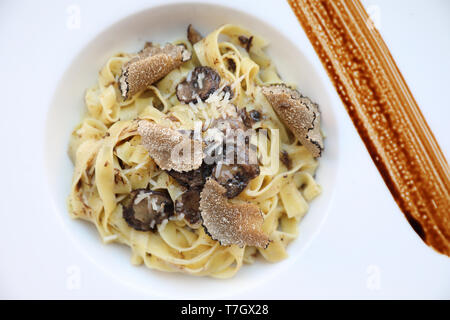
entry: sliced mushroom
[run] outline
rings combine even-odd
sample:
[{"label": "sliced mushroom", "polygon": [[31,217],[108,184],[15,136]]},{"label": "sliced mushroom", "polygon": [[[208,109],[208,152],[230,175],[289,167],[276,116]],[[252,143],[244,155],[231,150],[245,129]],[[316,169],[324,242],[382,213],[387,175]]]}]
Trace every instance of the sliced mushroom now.
[{"label": "sliced mushroom", "polygon": [[212,134],[213,138],[218,140],[219,144],[215,141],[206,141],[205,151],[207,155],[214,155],[217,163],[212,172],[212,177],[219,182],[222,186],[226,188],[226,197],[233,198],[240,194],[246,187],[251,180],[258,176],[260,172],[256,154],[256,146],[250,143],[249,136],[245,136],[247,128],[241,117],[230,117],[223,119],[217,119],[212,122],[210,130],[218,130],[220,134]]},{"label": "sliced mushroom", "polygon": [[244,122],[241,117],[237,116],[235,117],[230,117],[224,118],[226,119],[220,118],[216,119],[211,123],[210,128],[216,128],[221,131],[224,135],[228,133],[234,133],[231,131],[235,131],[240,130],[244,131],[248,129],[245,125]]},{"label": "sliced mushroom", "polygon": [[257,122],[261,121],[261,114],[260,112],[256,110],[252,110],[249,112],[247,112],[245,108],[243,108],[239,110],[239,115],[243,121],[244,125],[248,128],[252,128],[253,124]]},{"label": "sliced mushroom", "polygon": [[237,196],[245,189],[249,182],[251,180],[258,176],[260,172],[259,165],[255,164],[218,164],[214,169],[212,173],[212,177],[223,186],[226,190],[225,194],[227,198],[233,198]]},{"label": "sliced mushroom", "polygon": [[209,67],[205,66],[196,67],[196,68],[188,74],[188,76],[186,80],[178,84],[176,89],[176,93],[178,100],[185,103],[196,102],[199,97],[203,102],[213,93],[219,88],[220,81],[221,79],[219,74],[213,69]]},{"label": "sliced mushroom", "polygon": [[158,47],[151,44],[148,45],[133,58],[122,67],[122,73],[119,79],[120,89],[123,98],[127,99],[162,78],[175,68],[179,67],[182,63],[191,59],[191,54],[184,46],[180,45],[167,44],[163,47]]},{"label": "sliced mushroom", "polygon": [[175,202],[175,212],[176,216],[184,218],[191,226],[195,226],[201,223],[201,216],[199,207],[200,205],[200,194],[201,188],[193,188],[195,189],[190,189],[182,194]]},{"label": "sliced mushroom", "polygon": [[290,88],[283,84],[267,86],[262,87],[262,91],[267,99],[281,119],[305,147],[311,152],[314,157],[319,157],[324,149],[322,137],[320,131],[320,112],[317,104],[313,102],[308,98],[303,96],[296,90]]},{"label": "sliced mushroom", "polygon": [[179,183],[184,186],[188,188],[200,188],[205,184],[206,178],[210,176],[214,166],[203,163],[200,168],[191,171],[185,172],[179,172],[172,170],[166,172],[172,177]]},{"label": "sliced mushroom", "polygon": [[262,213],[256,205],[248,203],[229,203],[225,195],[226,189],[213,179],[208,179],[200,195],[200,205],[201,215],[206,232],[215,240],[218,240],[223,245],[237,245],[241,247],[246,245],[266,248],[269,243],[269,238],[262,230],[262,226],[264,219]]},{"label": "sliced mushroom", "polygon": [[188,136],[181,133],[176,130],[162,126],[151,121],[143,120],[138,121],[138,132],[142,138],[141,144],[148,150],[150,156],[162,170],[173,170],[179,172],[184,172],[197,169],[201,166],[203,159],[203,146],[202,141],[192,139]]},{"label": "sliced mushroom", "polygon": [[223,93],[226,95],[228,92],[228,100],[232,100],[234,97],[234,91],[232,90],[230,85],[226,85],[223,89]]},{"label": "sliced mushroom", "polygon": [[203,39],[203,36],[191,25],[193,24],[189,24],[187,30],[187,37],[190,43],[193,45]]},{"label": "sliced mushroom", "polygon": [[166,219],[173,215],[174,211],[173,203],[168,193],[166,192],[155,191],[144,189],[138,189],[131,192],[131,195],[129,199],[129,203],[124,207],[123,216],[128,225],[138,231],[146,231],[155,230],[157,225],[161,224]]}]

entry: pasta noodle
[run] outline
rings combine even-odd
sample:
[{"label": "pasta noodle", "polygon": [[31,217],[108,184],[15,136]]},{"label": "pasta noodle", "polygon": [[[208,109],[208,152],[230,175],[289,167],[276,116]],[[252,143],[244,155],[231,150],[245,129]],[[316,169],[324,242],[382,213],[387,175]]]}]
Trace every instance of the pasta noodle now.
[{"label": "pasta noodle", "polygon": [[[182,272],[194,275],[221,278],[230,278],[246,263],[253,263],[258,254],[268,261],[275,262],[287,257],[286,246],[298,236],[298,224],[308,210],[308,203],[322,191],[313,177],[319,163],[304,146],[300,145],[280,120],[260,90],[261,85],[284,82],[277,75],[274,65],[264,52],[268,42],[244,29],[234,25],[224,25],[193,46],[185,40],[174,42],[184,44],[193,54],[193,58],[165,76],[162,80],[124,101],[121,96],[117,79],[120,75],[122,65],[132,58],[133,54],[121,53],[110,58],[100,72],[97,85],[87,90],[85,97],[86,115],[73,131],[69,147],[69,153],[75,167],[68,205],[71,216],[93,222],[104,242],[119,242],[132,248],[132,264],[145,264],[149,268],[172,272]],[[203,228],[190,228],[184,220],[174,219],[158,226],[155,232],[142,232],[131,228],[123,218],[124,200],[133,189],[146,188],[157,190],[166,189],[174,202],[184,192],[183,188],[165,172],[159,169],[143,147],[135,119],[147,119],[163,125],[179,129],[194,129],[196,122],[218,117],[220,107],[215,103],[201,103],[193,108],[179,102],[175,93],[177,84],[182,81],[193,68],[201,65],[214,68],[224,80],[232,84],[234,95],[233,103],[240,109],[249,106],[265,115],[262,120],[254,124],[253,129],[267,129],[268,135],[259,137],[257,144],[260,173],[234,201],[247,201],[258,205],[264,216],[263,231],[268,234],[271,241],[266,249],[248,246],[241,248],[235,245],[223,246],[208,235]],[[253,37],[251,49],[247,52],[240,44],[239,36]],[[279,162],[279,154],[283,149],[292,161],[289,169]],[[236,67],[231,71],[228,65],[230,59]]]}]

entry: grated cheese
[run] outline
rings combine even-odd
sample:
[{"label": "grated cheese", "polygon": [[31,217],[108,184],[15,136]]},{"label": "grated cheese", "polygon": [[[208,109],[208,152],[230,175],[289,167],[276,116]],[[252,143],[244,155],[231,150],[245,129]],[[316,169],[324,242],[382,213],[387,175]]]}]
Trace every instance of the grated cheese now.
[{"label": "grated cheese", "polygon": [[[168,219],[164,219],[158,228],[159,231],[163,231],[165,228],[169,220]],[[154,222],[156,221],[151,221]]]},{"label": "grated cheese", "polygon": [[154,211],[158,211],[159,209],[159,207],[157,203],[157,199],[156,198],[152,198],[151,202],[152,208]]},{"label": "grated cheese", "polygon": [[103,241],[106,243],[113,241],[118,239],[118,235],[117,234],[113,234],[108,236],[103,237]]},{"label": "grated cheese", "polygon": [[203,79],[205,78],[205,74],[203,73],[201,73],[198,75],[197,82],[199,89],[203,89]]},{"label": "grated cheese", "polygon": [[136,197],[134,201],[134,205],[136,205],[140,203],[140,202],[148,197],[148,194],[144,192],[140,192],[142,193],[139,193]]},{"label": "grated cheese", "polygon": [[217,164],[215,175],[216,178],[219,178],[221,171],[223,163],[220,160]]}]

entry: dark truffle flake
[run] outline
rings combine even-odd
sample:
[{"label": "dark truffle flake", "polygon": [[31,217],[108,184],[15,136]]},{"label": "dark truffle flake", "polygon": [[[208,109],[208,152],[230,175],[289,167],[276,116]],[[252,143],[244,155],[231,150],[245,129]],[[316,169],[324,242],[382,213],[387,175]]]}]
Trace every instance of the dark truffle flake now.
[{"label": "dark truffle flake", "polygon": [[123,216],[128,225],[138,231],[145,231],[156,230],[156,226],[162,223],[166,219],[173,215],[174,209],[173,203],[168,193],[160,191],[155,191],[144,189],[137,189],[131,192],[130,196],[126,202],[123,211]]},{"label": "dark truffle flake", "polygon": [[197,225],[201,222],[201,216],[199,207],[200,205],[200,196],[201,188],[193,188],[195,189],[190,189],[183,193],[175,202],[175,213],[178,217],[183,215],[185,220],[192,226]]},{"label": "dark truffle flake", "polygon": [[223,89],[223,92],[224,94],[229,93],[229,100],[232,100],[234,97],[234,91],[232,90],[230,85],[226,85]]},{"label": "dark truffle flake", "polygon": [[193,45],[203,39],[203,36],[191,25],[193,24],[189,24],[187,30],[187,37],[190,43]]},{"label": "dark truffle flake", "polygon": [[260,174],[260,170],[257,162],[256,151],[256,146],[250,143],[249,136],[242,136],[244,143],[239,143],[238,135],[243,134],[250,127],[246,125],[242,115],[243,111],[249,120],[250,117],[243,108],[239,111],[241,117],[232,117],[224,119],[215,119],[211,125],[211,128],[215,128],[221,131],[224,137],[224,143],[217,147],[215,143],[207,144],[205,149],[209,153],[210,147],[216,148],[215,152],[221,155],[221,159],[214,168],[212,172],[212,178],[219,182],[222,186],[226,188],[226,197],[233,198],[239,195],[245,189],[249,182]]},{"label": "dark truffle flake", "polygon": [[238,111],[239,115],[242,119],[244,123],[247,128],[251,128],[252,127],[254,123],[261,121],[261,114],[260,112],[256,110],[252,110],[249,112],[247,112],[245,108],[243,108]]},{"label": "dark truffle flake", "polygon": [[176,94],[179,101],[187,104],[192,102],[196,102],[199,97],[203,102],[213,93],[219,88],[220,81],[221,79],[219,74],[213,69],[209,67],[204,66],[200,66],[195,68],[191,73],[186,80],[178,84],[176,90]]},{"label": "dark truffle flake", "polygon": [[215,167],[211,176],[224,187],[227,189],[225,194],[227,198],[233,198],[239,195],[247,186],[250,180],[251,180],[258,176],[260,172],[259,165],[255,164],[230,164],[232,165],[222,164],[219,171],[219,166]]},{"label": "dark truffle flake", "polygon": [[206,178],[210,176],[212,171],[213,166],[203,163],[199,169],[193,170],[185,172],[178,172],[172,169],[166,172],[172,177],[180,184],[185,187],[190,188],[200,188],[205,184]]}]

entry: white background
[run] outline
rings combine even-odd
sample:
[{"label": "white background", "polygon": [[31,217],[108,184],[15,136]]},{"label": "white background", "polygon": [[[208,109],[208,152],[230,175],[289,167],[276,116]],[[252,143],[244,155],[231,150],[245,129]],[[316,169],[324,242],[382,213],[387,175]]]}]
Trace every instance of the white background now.
[{"label": "white background", "polygon": [[[148,7],[153,1],[4,1],[0,1],[0,53],[1,69],[0,86],[2,95],[0,126],[1,137],[0,178],[0,214],[4,223],[0,223],[0,298],[152,298],[121,284],[95,267],[78,267],[89,265],[81,254],[67,245],[66,235],[62,232],[49,203],[42,195],[46,182],[40,172],[43,166],[43,132],[39,129],[45,121],[47,108],[55,87],[67,65],[82,46],[111,23],[142,7]],[[450,259],[436,253],[425,245],[412,230],[393,200],[342,106],[340,130],[345,147],[341,154],[341,168],[339,176],[345,187],[336,194],[331,211],[319,234],[288,273],[274,278],[256,290],[243,292],[232,298],[364,298],[450,298]],[[375,20],[397,63],[448,159],[450,148],[450,104],[448,96],[450,89],[450,1],[386,1],[362,1],[368,10],[375,13]],[[261,18],[279,23],[297,23],[286,2],[280,1],[228,1],[238,8],[252,8],[253,14]],[[80,10],[80,29],[67,28],[68,7],[75,4]],[[72,275],[80,274],[80,287],[71,286]]]}]

